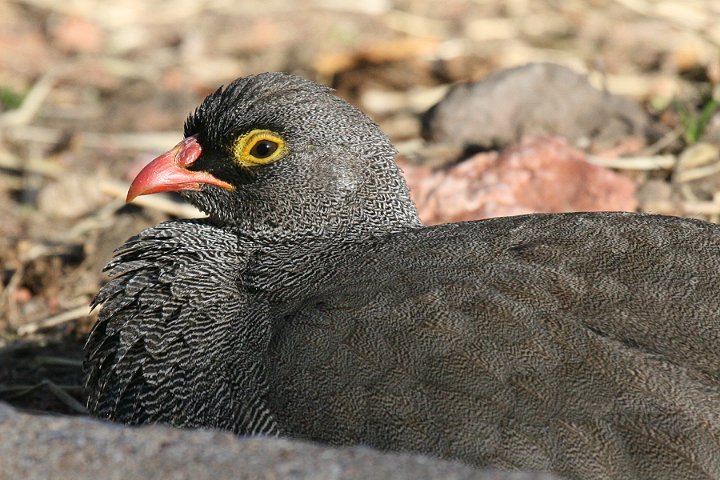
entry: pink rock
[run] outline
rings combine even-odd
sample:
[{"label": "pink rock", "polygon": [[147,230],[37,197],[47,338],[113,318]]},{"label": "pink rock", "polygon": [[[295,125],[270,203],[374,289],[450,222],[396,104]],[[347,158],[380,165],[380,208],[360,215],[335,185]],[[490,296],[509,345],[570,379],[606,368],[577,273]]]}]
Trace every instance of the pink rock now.
[{"label": "pink rock", "polygon": [[607,169],[588,163],[583,152],[569,146],[565,140],[556,137],[528,139],[519,145],[506,148],[500,153],[495,152],[481,153],[447,169],[439,170],[401,163],[422,219],[427,224],[434,224],[530,213],[580,211],[632,211],[636,210],[635,184],[628,178]]},{"label": "pink rock", "polygon": [[63,50],[68,52],[85,53],[96,53],[101,50],[104,40],[104,35],[101,29],[94,23],[82,17],[76,16],[63,17],[55,24],[52,32],[56,46]]}]

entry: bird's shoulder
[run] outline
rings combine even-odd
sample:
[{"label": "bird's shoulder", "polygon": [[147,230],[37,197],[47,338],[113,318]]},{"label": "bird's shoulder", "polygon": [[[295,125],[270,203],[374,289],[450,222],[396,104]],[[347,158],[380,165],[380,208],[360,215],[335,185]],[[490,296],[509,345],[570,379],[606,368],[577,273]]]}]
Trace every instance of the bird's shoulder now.
[{"label": "bird's shoulder", "polygon": [[[720,227],[702,222],[648,215],[613,213],[590,214],[532,215],[421,228],[360,241],[327,246],[294,265],[297,272],[316,271],[313,283],[291,276],[302,293],[294,299],[285,296],[282,309],[274,313],[275,333],[271,356],[292,358],[291,371],[323,371],[345,361],[350,369],[362,367],[370,374],[396,369],[429,381],[445,381],[455,372],[459,378],[485,369],[493,373],[527,371],[527,364],[546,359],[532,368],[556,369],[552,379],[581,357],[585,363],[602,362],[603,348],[639,355],[685,368],[699,382],[720,385],[720,295]],[[478,391],[474,384],[448,381],[447,385],[467,385],[467,392]]]},{"label": "bird's shoulder", "polygon": [[[662,216],[616,213],[581,213],[575,214],[518,216],[410,230],[346,248],[340,256],[326,255],[325,269],[328,273],[319,287],[299,304],[293,314],[311,318],[332,318],[346,314],[365,322],[378,319],[374,331],[392,333],[393,328],[408,332],[417,327],[449,329],[461,318],[470,323],[457,328],[458,341],[471,337],[503,340],[540,331],[557,333],[559,341],[571,334],[567,329],[589,332],[654,355],[671,355],[720,381],[720,323],[720,226],[693,220]],[[322,269],[322,258],[314,262]]]},{"label": "bird's shoulder", "polygon": [[[277,316],[267,363],[271,386],[270,403],[286,430],[311,438],[328,438],[340,443],[362,439],[377,445],[402,445],[409,450],[428,447],[414,444],[418,438],[430,439],[435,451],[451,451],[497,464],[512,464],[519,459],[494,457],[499,452],[515,452],[541,469],[553,462],[544,454],[553,442],[588,443],[588,449],[597,449],[597,462],[611,462],[627,439],[636,438],[660,448],[669,432],[676,432],[679,456],[692,456],[695,448],[711,448],[713,439],[703,437],[701,426],[720,405],[720,307],[718,271],[720,264],[720,228],[701,222],[642,215],[610,214],[571,214],[516,217],[416,229],[329,249],[325,256],[308,257],[315,269],[327,272],[319,284]],[[693,404],[691,416],[648,425],[647,415],[665,416]],[[481,453],[473,442],[479,434],[488,439]]]}]

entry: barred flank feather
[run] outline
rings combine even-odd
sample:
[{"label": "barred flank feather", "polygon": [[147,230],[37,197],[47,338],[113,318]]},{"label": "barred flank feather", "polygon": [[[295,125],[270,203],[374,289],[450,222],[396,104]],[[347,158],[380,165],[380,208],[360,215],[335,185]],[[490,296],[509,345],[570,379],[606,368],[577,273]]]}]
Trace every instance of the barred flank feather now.
[{"label": "barred flank feather", "polygon": [[112,280],[102,288],[93,304],[102,306],[99,319],[91,334],[86,347],[86,382],[89,394],[88,407],[97,416],[131,424],[161,422],[183,427],[211,426],[239,433],[277,434],[278,428],[262,399],[266,393],[262,369],[255,358],[244,357],[240,348],[261,349],[267,341],[267,322],[251,322],[252,316],[247,316],[247,297],[239,291],[238,278],[244,267],[237,254],[238,238],[231,233],[202,221],[167,222],[143,232],[120,248],[107,268]]}]

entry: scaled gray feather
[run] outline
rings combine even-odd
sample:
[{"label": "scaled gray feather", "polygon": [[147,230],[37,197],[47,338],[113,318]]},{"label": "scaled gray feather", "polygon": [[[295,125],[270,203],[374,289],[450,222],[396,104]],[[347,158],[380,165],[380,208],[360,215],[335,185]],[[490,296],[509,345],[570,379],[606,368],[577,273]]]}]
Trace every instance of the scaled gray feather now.
[{"label": "scaled gray feather", "polygon": [[[89,408],[96,416],[132,424],[159,422],[180,426],[220,428],[240,434],[279,434],[336,444],[364,444],[387,450],[419,452],[485,466],[546,470],[576,479],[720,479],[720,227],[695,220],[637,214],[595,213],[523,216],[422,228],[403,179],[393,162],[394,148],[371,121],[321,87],[285,74],[266,74],[242,79],[210,96],[188,120],[185,135],[198,134],[204,151],[202,168],[238,187],[233,193],[212,186],[186,196],[211,215],[207,221],[169,221],[128,240],[107,268],[113,278],[97,295],[100,317],[85,347]],[[273,128],[287,138],[289,156],[253,172],[238,170],[227,157],[227,142],[250,128]]]}]

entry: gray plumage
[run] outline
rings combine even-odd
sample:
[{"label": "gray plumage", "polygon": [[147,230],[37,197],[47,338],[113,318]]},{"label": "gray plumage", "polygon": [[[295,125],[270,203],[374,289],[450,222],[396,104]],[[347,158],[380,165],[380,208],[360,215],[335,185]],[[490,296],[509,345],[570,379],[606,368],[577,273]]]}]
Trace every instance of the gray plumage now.
[{"label": "gray plumage", "polygon": [[[107,269],[113,278],[96,297],[102,313],[85,349],[89,408],[96,416],[133,424],[160,422],[186,427],[213,427],[244,434],[279,434],[337,444],[367,444],[381,449],[420,452],[480,465],[552,471],[570,478],[720,478],[720,279],[720,227],[690,219],[623,213],[534,215],[422,228],[392,157],[395,150],[372,122],[323,88],[285,74],[265,74],[239,80],[208,98],[186,124],[186,136],[198,134],[204,154],[195,166],[239,187],[231,192],[211,185],[185,195],[210,213],[209,220],[168,222],[142,232],[120,248]],[[281,132],[288,144],[287,157],[249,172],[228,160],[227,142],[247,130],[259,127]]]}]

